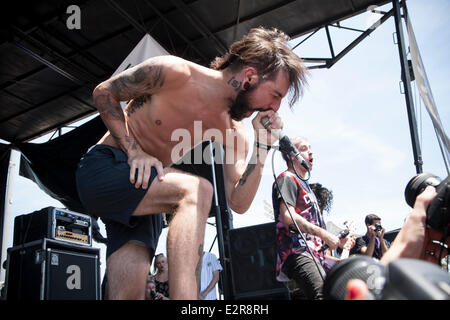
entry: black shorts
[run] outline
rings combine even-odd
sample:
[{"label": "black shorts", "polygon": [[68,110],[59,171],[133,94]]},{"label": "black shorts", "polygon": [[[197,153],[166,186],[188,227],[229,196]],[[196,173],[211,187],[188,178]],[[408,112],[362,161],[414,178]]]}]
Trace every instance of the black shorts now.
[{"label": "black shorts", "polygon": [[[108,257],[126,243],[132,241],[144,244],[155,252],[160,234],[162,230],[162,214],[151,214],[143,216],[132,216],[132,214],[149,189],[136,188],[129,180],[130,168],[127,161],[127,155],[119,149],[105,145],[96,145],[81,158],[76,173],[77,190],[81,201],[89,214],[100,217],[105,224],[108,238],[106,257]],[[156,169],[152,167],[149,185],[157,175]]]}]

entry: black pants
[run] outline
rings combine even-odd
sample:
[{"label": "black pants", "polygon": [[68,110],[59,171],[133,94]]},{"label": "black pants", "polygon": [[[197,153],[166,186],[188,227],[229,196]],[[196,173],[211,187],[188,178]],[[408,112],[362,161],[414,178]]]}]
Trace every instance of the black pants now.
[{"label": "black pants", "polygon": [[[295,254],[290,254],[287,258],[283,265],[282,270],[289,278],[295,280],[306,299],[311,300],[322,300],[323,298],[322,290],[323,284],[323,280],[316,265],[312,259],[312,258],[306,256]],[[325,272],[318,261],[318,265],[323,277],[325,278]]]}]

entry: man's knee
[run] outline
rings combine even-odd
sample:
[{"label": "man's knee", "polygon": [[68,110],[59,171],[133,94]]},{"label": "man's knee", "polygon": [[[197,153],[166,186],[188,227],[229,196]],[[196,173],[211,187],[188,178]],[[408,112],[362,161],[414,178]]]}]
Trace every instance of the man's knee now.
[{"label": "man's knee", "polygon": [[180,202],[186,202],[190,204],[197,205],[202,205],[210,207],[213,194],[213,187],[211,183],[207,179],[200,177],[194,177],[194,179],[190,181],[186,181],[181,187],[183,191],[183,196]]},{"label": "man's knee", "polygon": [[199,188],[198,192],[201,198],[210,206],[212,200],[213,194],[213,187],[212,183],[208,180],[203,178],[200,178],[199,184]]}]

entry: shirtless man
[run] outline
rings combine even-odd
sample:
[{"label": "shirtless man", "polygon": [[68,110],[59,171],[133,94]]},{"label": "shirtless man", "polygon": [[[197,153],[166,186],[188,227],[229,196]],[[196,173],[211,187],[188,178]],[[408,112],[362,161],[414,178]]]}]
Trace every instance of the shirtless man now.
[{"label": "shirtless man", "polygon": [[[235,212],[244,213],[250,206],[258,187],[268,149],[254,147],[248,166],[245,161],[249,150],[248,138],[241,120],[259,110],[252,122],[256,142],[266,136],[262,144],[272,144],[275,140],[260,123],[262,117],[269,116],[272,129],[281,129],[282,122],[276,113],[289,90],[293,91],[291,105],[301,93],[305,78],[305,70],[300,60],[287,46],[288,37],[280,31],[257,28],[250,31],[243,39],[232,44],[227,54],[214,60],[210,69],[171,55],[152,58],[98,85],[94,91],[94,102],[109,132],[81,159],[77,173],[77,185],[81,200],[89,212],[102,218],[106,226],[108,237],[107,262],[107,299],[142,299],[150,262],[156,248],[161,226],[160,212],[173,212],[167,243],[170,299],[197,299],[205,225],[210,209],[213,189],[206,179],[169,168],[178,158],[173,157],[172,150],[179,142],[170,138],[176,129],[186,129],[190,134],[192,147],[201,142],[203,135],[194,134],[194,121],[201,121],[203,133],[209,129],[219,130],[223,138],[218,141],[223,144],[227,161],[224,165],[225,186],[228,204]],[[225,139],[229,130],[235,133],[233,141]],[[124,113],[119,101],[130,101]]]}]

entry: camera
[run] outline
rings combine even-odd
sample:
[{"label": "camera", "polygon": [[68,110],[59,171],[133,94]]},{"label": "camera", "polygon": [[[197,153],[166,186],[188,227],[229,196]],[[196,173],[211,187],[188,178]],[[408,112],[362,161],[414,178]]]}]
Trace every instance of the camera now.
[{"label": "camera", "polygon": [[382,225],[378,223],[376,224],[375,225],[375,231],[377,231],[377,232],[382,230]]},{"label": "camera", "polygon": [[434,229],[441,231],[448,227],[450,223],[450,175],[443,182],[438,176],[428,173],[421,173],[412,178],[408,183],[405,189],[405,200],[409,206],[413,207],[417,196],[428,186],[430,185],[435,187],[437,194],[433,200],[430,203],[427,209],[426,214],[427,224]]},{"label": "camera", "polygon": [[386,266],[382,264],[374,258],[360,255],[354,255],[347,259],[339,261],[328,273],[324,282],[323,291],[325,300],[345,300],[347,282],[351,279],[359,279],[365,282],[369,291],[368,296],[369,300],[450,300],[450,293],[448,289],[450,286],[450,275],[436,265],[421,260],[404,258],[395,260]]}]

